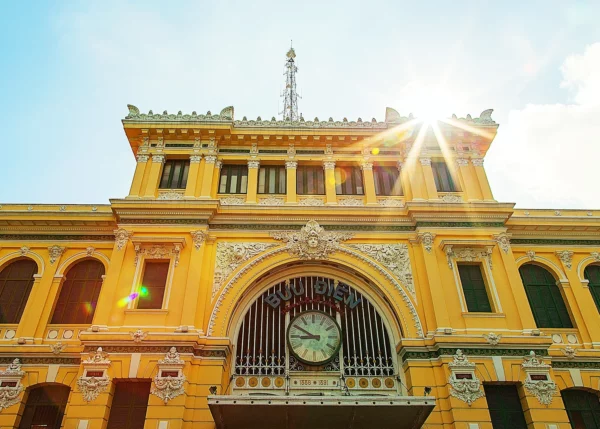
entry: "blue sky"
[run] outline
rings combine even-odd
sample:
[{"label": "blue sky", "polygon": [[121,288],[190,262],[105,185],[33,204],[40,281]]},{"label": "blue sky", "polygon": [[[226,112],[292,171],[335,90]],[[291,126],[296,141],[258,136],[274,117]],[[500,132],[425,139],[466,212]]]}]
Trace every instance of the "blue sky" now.
[{"label": "blue sky", "polygon": [[[448,106],[445,114],[478,115],[483,109],[494,108],[493,118],[502,125],[485,162],[496,199],[517,203],[518,207],[600,208],[600,192],[593,178],[600,156],[600,25],[600,1],[545,1],[351,2],[166,2],[162,1],[116,2],[13,2],[4,4],[0,20],[0,124],[3,132],[1,181],[0,202],[53,203],[104,203],[127,194],[135,163],[119,121],[127,114],[126,103],[136,104],[142,111],[216,111],[234,104],[237,117],[277,116],[284,60],[291,38],[297,53],[298,85],[303,96],[299,108],[306,118],[383,118],[387,105],[405,114],[423,109],[423,101]],[[431,98],[432,87],[441,99]]]}]

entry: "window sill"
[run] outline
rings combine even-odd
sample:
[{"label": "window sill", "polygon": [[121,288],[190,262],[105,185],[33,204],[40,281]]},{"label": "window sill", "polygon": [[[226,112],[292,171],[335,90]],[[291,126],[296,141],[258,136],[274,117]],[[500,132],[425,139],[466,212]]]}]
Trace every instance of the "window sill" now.
[{"label": "window sill", "polygon": [[164,315],[168,314],[169,309],[126,309],[124,314],[159,314]]},{"label": "window sill", "polygon": [[464,312],[462,313],[463,317],[474,318],[504,318],[506,317],[504,313],[484,312]]}]

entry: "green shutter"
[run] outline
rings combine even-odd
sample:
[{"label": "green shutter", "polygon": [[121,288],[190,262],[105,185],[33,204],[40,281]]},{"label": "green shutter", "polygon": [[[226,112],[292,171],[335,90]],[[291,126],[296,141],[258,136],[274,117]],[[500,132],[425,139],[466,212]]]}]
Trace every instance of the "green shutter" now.
[{"label": "green shutter", "polygon": [[589,281],[588,286],[598,310],[600,311],[600,265],[591,265],[586,267],[584,273],[584,277]]},{"label": "green shutter", "polygon": [[527,264],[522,266],[519,270],[534,317],[538,328],[572,328],[573,326],[561,292],[553,276],[545,269],[539,266],[531,264]]},{"label": "green shutter", "polygon": [[570,422],[573,428],[592,429],[596,429],[600,427],[600,398],[595,394],[587,391],[574,389],[561,390],[561,393]]},{"label": "green shutter", "polygon": [[469,312],[492,312],[492,310],[487,292],[480,265],[462,264],[458,264],[459,273],[467,306]]},{"label": "green shutter", "polygon": [[516,385],[497,385],[485,384],[484,389],[491,419],[493,429],[527,429],[527,426]]}]

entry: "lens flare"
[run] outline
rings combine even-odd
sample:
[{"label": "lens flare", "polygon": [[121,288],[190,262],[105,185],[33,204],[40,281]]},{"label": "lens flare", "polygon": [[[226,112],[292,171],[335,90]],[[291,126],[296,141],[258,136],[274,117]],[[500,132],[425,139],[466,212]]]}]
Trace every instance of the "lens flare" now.
[{"label": "lens flare", "polygon": [[139,296],[144,297],[148,295],[148,289],[144,286],[140,287]]},{"label": "lens flare", "polygon": [[120,307],[124,307],[128,305],[131,302],[136,299],[139,295],[137,292],[135,292],[119,300],[117,304]]},{"label": "lens flare", "polygon": [[373,148],[371,151],[372,154],[374,155],[378,155],[380,151],[380,149],[378,148]]}]

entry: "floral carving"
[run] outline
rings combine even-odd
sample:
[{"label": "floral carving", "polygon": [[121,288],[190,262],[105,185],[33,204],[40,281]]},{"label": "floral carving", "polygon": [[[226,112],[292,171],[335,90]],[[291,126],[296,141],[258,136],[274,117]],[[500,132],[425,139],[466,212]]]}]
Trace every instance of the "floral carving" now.
[{"label": "floral carving", "polygon": [[133,234],[133,233],[126,230],[122,228],[118,228],[120,229],[114,230],[116,246],[117,246],[117,250],[121,250],[126,244],[127,242]]},{"label": "floral carving", "polygon": [[569,345],[567,345],[566,348],[562,349],[561,350],[566,357],[571,360],[575,358],[577,353],[576,350]]},{"label": "floral carving", "polygon": [[242,197],[223,197],[225,198],[220,198],[220,201],[221,205],[244,205],[246,200]]},{"label": "floral carving", "polygon": [[338,200],[338,205],[343,206],[364,206],[364,200],[361,198],[341,198],[339,199]]},{"label": "floral carving", "polygon": [[77,380],[77,384],[82,394],[83,398],[86,402],[90,402],[96,399],[99,395],[101,393],[107,390],[110,382],[109,378],[105,376],[101,377],[81,377]]},{"label": "floral carving", "polygon": [[389,198],[387,199],[383,199],[378,201],[378,205],[385,207],[404,207],[404,203],[402,200]]},{"label": "floral carving", "polygon": [[190,156],[190,162],[191,164],[200,163],[201,161],[202,155],[195,154]]},{"label": "floral carving", "polygon": [[274,197],[268,197],[266,198],[260,199],[259,204],[260,205],[266,205],[277,206],[284,205],[285,201],[284,202],[284,198]]},{"label": "floral carving", "polygon": [[134,264],[136,267],[138,263],[141,256],[143,256],[147,259],[170,259],[172,256],[174,259],[174,264],[175,268],[178,265],[181,248],[181,244],[176,243],[172,245],[156,244],[158,245],[144,246],[136,243],[134,248],[136,253],[136,256],[134,260]]},{"label": "floral carving", "polygon": [[159,364],[184,364],[185,362],[180,358],[180,354],[177,352],[176,347],[171,347],[167,353],[165,354],[165,358],[158,361]]},{"label": "floral carving", "polygon": [[248,163],[248,168],[251,169],[258,169],[260,166],[260,161],[258,160],[249,160]]},{"label": "floral carving", "polygon": [[20,381],[26,373],[21,368],[21,364],[18,358],[15,358],[8,366],[6,370],[0,372],[0,379],[10,382],[16,382],[16,386],[4,385],[6,386],[0,386],[0,410],[7,408],[20,402],[19,397],[24,388]]},{"label": "floral carving", "polygon": [[528,392],[536,397],[541,404],[545,405],[549,405],[552,401],[552,397],[556,389],[556,384],[552,381],[546,380],[542,380],[534,381],[530,379],[526,379],[523,384],[525,388]]},{"label": "floral carving", "polygon": [[272,237],[285,243],[288,253],[301,259],[309,260],[314,259],[327,259],[330,254],[338,250],[341,241],[347,240],[353,237],[353,233],[341,232],[326,232],[315,220],[311,220],[299,231],[279,231],[271,233]]},{"label": "floral carving", "polygon": [[335,168],[335,161],[323,161],[323,166],[325,170],[334,170]]},{"label": "floral carving", "polygon": [[136,106],[128,104],[129,113],[125,118],[125,120],[136,121],[150,121],[154,122],[163,121],[174,122],[172,121],[193,122],[229,122],[233,121],[234,108],[231,106],[226,107],[218,114],[213,115],[210,111],[205,115],[202,114],[198,115],[195,111],[190,114],[183,114],[179,112],[176,114],[168,114],[166,110],[161,114],[159,113],[155,114],[151,111],[147,114],[141,113]]},{"label": "floral carving", "polygon": [[111,361],[108,358],[108,354],[103,351],[102,347],[98,347],[96,351],[89,354],[88,358],[82,361],[83,364],[106,364],[110,365]]},{"label": "floral carving", "polygon": [[146,163],[149,159],[149,155],[147,154],[137,154],[137,162],[140,163]]},{"label": "floral carving", "polygon": [[86,255],[89,256],[93,256],[94,252],[95,252],[95,248],[91,246],[90,246],[86,248]]},{"label": "floral carving", "polygon": [[224,280],[245,261],[246,263],[249,259],[270,248],[276,246],[275,244],[257,243],[242,243],[218,242],[216,252],[216,264],[213,282],[212,298],[214,299]]},{"label": "floral carving", "polygon": [[296,161],[286,161],[285,163],[286,169],[296,169],[298,164],[298,162]]},{"label": "floral carving", "polygon": [[298,204],[300,206],[324,206],[324,201],[321,199],[312,197],[308,197],[308,198],[301,199]]},{"label": "floral carving", "polygon": [[196,250],[199,250],[204,241],[206,240],[207,234],[206,232],[198,230],[194,231],[191,231],[190,233],[192,237],[193,244]]},{"label": "floral carving", "polygon": [[19,251],[22,257],[26,255],[30,252],[30,248],[26,246],[22,246],[19,250]]},{"label": "floral carving", "polygon": [[134,332],[130,332],[130,335],[133,341],[137,343],[139,343],[141,342],[147,337],[148,333],[149,332],[145,332],[140,329],[139,329]]},{"label": "floral carving", "polygon": [[455,248],[450,245],[445,246],[445,251],[449,268],[453,270],[453,259],[457,259],[463,261],[469,262],[473,262],[479,259],[485,260],[489,265],[490,269],[492,269],[492,264],[491,259],[492,249],[491,247],[481,248],[475,248],[465,247]]},{"label": "floral carving", "polygon": [[535,259],[536,255],[534,250],[529,250],[527,252],[526,250],[526,255],[530,261],[536,260]]},{"label": "floral carving", "polygon": [[444,194],[441,198],[441,202],[448,203],[462,203],[463,201],[462,197],[460,195],[448,194]]},{"label": "floral carving", "polygon": [[524,362],[522,363],[522,367],[526,369],[541,369],[539,368],[549,369],[550,365],[546,364],[540,359],[539,359],[534,351],[531,351],[528,356],[524,357]]},{"label": "floral carving", "polygon": [[49,260],[51,264],[54,264],[62,255],[65,252],[66,248],[57,245],[53,245],[55,246],[48,247],[49,256]]},{"label": "floral carving", "polygon": [[182,200],[184,196],[183,192],[172,191],[168,191],[166,192],[160,192],[158,195],[157,199],[160,200]]},{"label": "floral carving", "polygon": [[[450,392],[451,395],[465,402],[470,406],[475,401],[479,398],[484,396],[484,394],[481,390],[481,382],[475,374],[475,363],[469,362],[467,356],[463,354],[462,350],[458,349],[453,357],[453,361],[448,364],[449,369],[450,368],[452,373],[449,379],[449,384],[451,385]],[[470,378],[456,378],[456,371],[470,374]]]},{"label": "floral carving", "polygon": [[494,346],[499,344],[500,340],[501,340],[502,336],[501,334],[496,334],[492,332],[493,333],[485,334],[483,336],[489,344]]},{"label": "floral carving", "polygon": [[556,254],[561,261],[565,266],[567,269],[571,269],[572,265],[572,259],[574,252],[572,251],[567,250],[564,250],[560,251],[556,251]]},{"label": "floral carving", "polygon": [[22,378],[25,374],[25,373],[21,368],[22,366],[19,359],[15,358],[7,367],[7,369],[3,371],[0,371],[0,378],[3,377],[17,377]]},{"label": "floral carving", "polygon": [[296,154],[295,144],[290,144],[287,150],[287,154],[290,158],[294,158]]},{"label": "floral carving", "polygon": [[413,296],[415,293],[411,266],[407,244],[355,244],[348,246],[366,254],[376,260],[387,268],[400,280],[404,283]]},{"label": "floral carving", "polygon": [[185,377],[182,373],[182,375],[175,377],[168,376],[166,377],[155,376],[154,381],[154,386],[151,391],[151,393],[163,400],[164,403],[167,404],[169,400],[173,399],[178,396],[184,394],[184,389]]},{"label": "floral carving", "polygon": [[432,249],[435,236],[436,235],[429,232],[425,232],[420,234],[419,233],[418,238],[419,242],[423,244],[423,246],[428,253],[430,253]]},{"label": "floral carving", "polygon": [[[152,157],[152,163],[164,163],[165,159],[165,156],[161,154],[153,154]],[[161,143],[161,138],[159,138],[159,142],[158,144],[159,148],[161,146],[160,141]]]},{"label": "floral carving", "polygon": [[217,160],[217,157],[214,155],[209,155],[205,156],[205,162],[208,164],[215,164]]},{"label": "floral carving", "polygon": [[57,355],[61,353],[67,348],[67,345],[62,343],[63,342],[56,342],[58,343],[51,344],[49,345],[50,349],[53,354]]},{"label": "floral carving", "polygon": [[591,252],[590,255],[595,261],[600,261],[600,252]]}]

